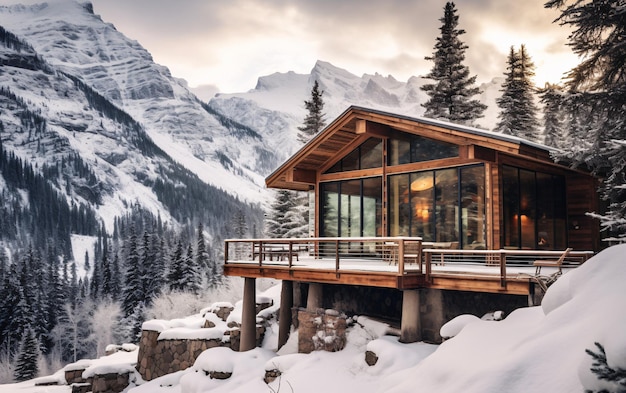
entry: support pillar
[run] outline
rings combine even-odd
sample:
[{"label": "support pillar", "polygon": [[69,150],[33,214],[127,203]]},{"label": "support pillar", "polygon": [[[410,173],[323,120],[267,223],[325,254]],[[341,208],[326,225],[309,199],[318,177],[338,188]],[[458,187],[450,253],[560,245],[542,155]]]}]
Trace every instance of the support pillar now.
[{"label": "support pillar", "polygon": [[292,322],[293,293],[293,281],[283,280],[281,288],[281,300],[279,312],[279,321],[278,344],[278,350],[287,342],[291,328]]},{"label": "support pillar", "polygon": [[308,311],[314,311],[319,308],[323,308],[323,288],[322,284],[316,283],[310,283],[308,290],[307,303],[307,307],[306,307]]},{"label": "support pillar", "polygon": [[256,284],[254,278],[244,278],[244,289],[242,309],[242,322],[240,330],[240,347],[239,349],[241,352],[250,350],[256,347]]},{"label": "support pillar", "polygon": [[418,289],[412,290],[404,290],[403,292],[402,309],[400,342],[407,343],[417,342],[421,340],[421,329],[420,306],[420,298]]}]

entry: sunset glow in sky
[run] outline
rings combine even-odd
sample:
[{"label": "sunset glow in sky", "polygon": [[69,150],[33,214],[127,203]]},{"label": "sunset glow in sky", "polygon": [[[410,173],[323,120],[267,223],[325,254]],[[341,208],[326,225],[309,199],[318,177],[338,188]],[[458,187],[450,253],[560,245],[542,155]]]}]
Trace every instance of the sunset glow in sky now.
[{"label": "sunset glow in sky", "polygon": [[[432,55],[436,39],[439,35],[445,0],[240,0],[92,0],[94,11],[128,37],[136,40],[150,52],[157,63],[167,66],[174,76],[186,79],[190,86],[213,85],[223,92],[241,92],[254,88],[258,77],[276,72],[309,73],[317,60],[323,60],[356,74],[371,73],[390,74],[403,82],[412,76],[424,76],[433,65],[423,57]],[[536,66],[535,84],[542,86],[547,81],[555,83],[579,61],[566,44],[569,29],[552,22],[559,14],[543,7],[545,0],[460,0],[455,2],[459,17],[459,27],[467,32],[460,37],[468,46],[465,63],[481,83],[504,75],[509,47],[524,44]],[[0,0],[1,5],[40,2],[35,0]]]}]

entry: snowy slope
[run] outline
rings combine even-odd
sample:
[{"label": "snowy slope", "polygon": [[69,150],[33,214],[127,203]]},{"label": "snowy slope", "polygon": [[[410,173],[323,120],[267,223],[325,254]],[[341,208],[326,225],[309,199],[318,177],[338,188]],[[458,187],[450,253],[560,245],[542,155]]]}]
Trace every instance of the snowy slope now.
[{"label": "snowy slope", "polygon": [[[615,384],[598,380],[590,370],[592,358],[584,352],[587,348],[596,351],[594,341],[605,346],[609,367],[626,369],[626,337],[624,333],[626,300],[623,283],[626,278],[625,245],[611,247],[595,256],[580,267],[567,273],[548,289],[542,306],[516,310],[501,321],[479,320],[466,324],[459,334],[438,347],[422,343],[400,344],[395,337],[383,335],[385,330],[381,324],[362,318],[349,330],[347,348],[336,353],[318,352],[307,354],[294,354],[297,338],[294,333],[286,346],[276,353],[276,325],[261,348],[242,353],[231,352],[222,348],[209,349],[200,356],[192,368],[159,378],[130,390],[131,393],[200,392],[245,392],[290,391],[305,393],[354,391],[363,393],[374,392],[456,392],[476,393],[581,392],[586,389],[620,391]],[[19,392],[32,393],[45,391],[34,386],[34,380],[18,384],[0,386],[0,391],[7,393]],[[217,368],[232,370],[234,375],[226,380],[213,380],[201,370]],[[262,380],[265,369],[282,369],[282,376],[268,387]],[[372,350],[380,357],[375,366],[366,366],[364,359],[365,350]],[[270,297],[278,304],[280,290],[279,285],[258,295]],[[70,392],[70,387],[49,387],[56,392]],[[116,365],[117,359],[113,357],[110,362]]]}]

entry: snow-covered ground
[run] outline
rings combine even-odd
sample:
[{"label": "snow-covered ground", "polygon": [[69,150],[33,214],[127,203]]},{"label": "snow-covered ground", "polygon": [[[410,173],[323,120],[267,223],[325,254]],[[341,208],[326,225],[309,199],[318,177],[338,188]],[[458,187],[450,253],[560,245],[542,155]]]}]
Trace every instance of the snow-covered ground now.
[{"label": "snow-covered ground", "polygon": [[[262,348],[238,354],[222,347],[206,350],[190,368],[126,390],[133,393],[267,392],[272,391],[310,393],[322,391],[389,392],[524,392],[581,392],[585,389],[619,391],[607,382],[600,382],[590,370],[592,358],[584,351],[590,349],[596,351],[595,341],[605,346],[609,367],[626,369],[626,290],[623,284],[626,279],[626,244],[606,249],[580,267],[565,274],[548,290],[541,306],[516,310],[501,321],[489,321],[465,316],[454,320],[445,326],[446,331],[456,335],[439,346],[421,343],[399,344],[396,337],[384,335],[385,326],[360,317],[348,333],[348,345],[344,350],[335,353],[296,354],[296,333],[292,335],[286,346],[276,353],[276,327],[272,326]],[[34,387],[34,380],[18,384],[0,386],[2,393],[70,392],[70,387]],[[208,369],[233,372],[233,376],[226,380],[211,379],[200,371]],[[266,369],[280,369],[283,375],[268,386],[262,381]],[[126,365],[113,356],[96,361],[100,368],[110,361],[112,368],[128,369]],[[363,357],[366,350],[374,351],[380,358],[375,366],[367,366]],[[278,301],[279,289],[274,286],[261,295]]]}]

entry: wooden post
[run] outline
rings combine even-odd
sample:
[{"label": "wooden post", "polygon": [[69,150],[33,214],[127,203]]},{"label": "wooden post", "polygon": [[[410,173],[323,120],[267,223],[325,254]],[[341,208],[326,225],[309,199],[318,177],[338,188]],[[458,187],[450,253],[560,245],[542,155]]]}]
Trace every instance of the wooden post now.
[{"label": "wooden post", "polygon": [[256,287],[254,278],[244,278],[244,289],[242,309],[242,322],[240,330],[240,352],[248,351],[256,347]]},{"label": "wooden post", "polygon": [[292,323],[293,292],[293,281],[283,280],[281,288],[281,300],[279,312],[279,321],[278,344],[278,349],[280,349],[288,340]]},{"label": "wooden post", "polygon": [[502,289],[506,289],[507,284],[506,279],[506,255],[503,251],[500,254],[500,282]]}]

